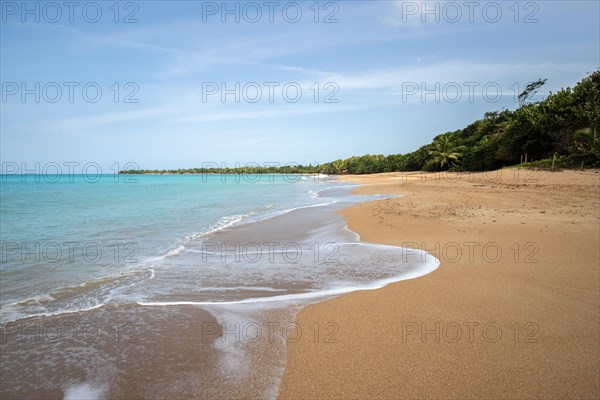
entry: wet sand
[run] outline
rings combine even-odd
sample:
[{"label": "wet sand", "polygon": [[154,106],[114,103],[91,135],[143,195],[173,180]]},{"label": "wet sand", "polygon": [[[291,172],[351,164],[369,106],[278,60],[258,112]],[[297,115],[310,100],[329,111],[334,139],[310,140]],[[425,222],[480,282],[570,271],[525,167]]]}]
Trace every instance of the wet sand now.
[{"label": "wet sand", "polygon": [[357,193],[395,193],[403,197],[359,204],[342,211],[351,229],[359,233],[363,241],[426,249],[439,258],[442,264],[438,270],[424,277],[392,284],[382,289],[356,292],[305,307],[295,321],[301,326],[327,326],[329,330],[288,344],[288,359],[279,394],[282,399],[321,398],[599,398],[600,393],[600,174],[598,170],[550,172],[519,170],[503,170],[485,174],[386,174],[346,177],[350,181],[370,185],[358,188]]},{"label": "wet sand", "polygon": [[209,334],[207,327],[218,327],[217,321],[207,312],[196,307],[163,308],[159,309],[142,307],[135,305],[109,305],[96,310],[55,316],[26,318],[2,325],[0,348],[2,391],[2,399],[74,399],[91,398],[141,399],[164,398],[168,396],[182,396],[193,397],[200,393],[217,395],[218,385],[212,385],[206,378],[219,376],[215,368],[218,364],[219,355],[214,348],[215,337]]}]

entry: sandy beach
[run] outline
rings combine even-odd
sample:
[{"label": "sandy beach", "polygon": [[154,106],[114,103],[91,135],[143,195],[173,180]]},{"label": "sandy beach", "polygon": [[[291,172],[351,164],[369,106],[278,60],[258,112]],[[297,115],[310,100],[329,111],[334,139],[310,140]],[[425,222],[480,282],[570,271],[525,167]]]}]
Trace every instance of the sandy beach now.
[{"label": "sandy beach", "polygon": [[359,233],[364,241],[428,250],[442,261],[439,269],[425,277],[394,283],[382,289],[356,292],[305,307],[297,317],[298,325],[328,327],[288,345],[288,359],[279,394],[282,399],[317,398],[520,398],[599,398],[600,390],[600,176],[599,170],[548,172],[506,169],[484,174],[443,174],[399,173],[343,177],[348,181],[369,185],[358,187],[357,193],[395,193],[403,197],[358,204],[342,211],[350,229]]}]

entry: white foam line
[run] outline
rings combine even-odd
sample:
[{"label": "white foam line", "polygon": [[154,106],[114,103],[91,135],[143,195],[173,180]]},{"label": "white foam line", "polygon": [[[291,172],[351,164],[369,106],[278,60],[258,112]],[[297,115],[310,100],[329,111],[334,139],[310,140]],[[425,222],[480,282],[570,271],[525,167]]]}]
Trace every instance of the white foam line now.
[{"label": "white foam line", "polygon": [[56,299],[50,294],[43,294],[41,295],[30,298],[27,298],[23,300],[19,300],[19,301],[7,304],[8,305],[22,305],[23,303],[32,302],[38,302],[42,300],[49,300],[51,301]]},{"label": "white foam line", "polygon": [[302,209],[309,208],[321,207],[337,203],[337,199],[332,201],[323,203],[319,203],[310,205],[300,206],[285,210],[280,214],[274,216],[278,216],[286,214],[290,212]]},{"label": "white foam line", "polygon": [[196,290],[201,291],[224,291],[222,292],[231,291],[260,291],[277,292],[286,291],[286,289],[278,289],[270,287],[242,286],[238,286],[234,287],[203,287]]},{"label": "white foam line", "polygon": [[[252,214],[245,214],[240,216],[236,215],[234,219],[222,225],[218,225],[216,228],[212,228],[205,232],[195,234],[187,235],[183,244],[163,255],[151,258],[142,262],[141,265],[147,264],[149,262],[153,262],[179,255],[181,251],[186,250],[185,244],[189,243],[191,240],[195,240],[207,237],[213,234],[231,227],[239,223]],[[337,200],[333,200],[328,202],[309,205],[300,206],[287,209],[274,213],[266,218],[247,222],[252,223],[261,222],[284,215],[293,211],[308,208],[321,207],[331,205],[337,203]],[[187,251],[194,252],[198,252],[200,251],[187,249]]]},{"label": "white foam line", "polygon": [[170,251],[164,256],[162,257],[170,257],[178,255],[181,251],[185,250],[185,245],[182,244],[176,248]]},{"label": "white foam line", "polygon": [[[193,305],[199,306],[214,305],[233,305],[254,303],[275,302],[310,299],[315,298],[334,296],[362,290],[373,290],[382,288],[392,283],[413,279],[426,275],[436,270],[440,266],[440,261],[435,257],[426,252],[419,250],[416,254],[420,254],[433,258],[427,264],[418,270],[403,274],[395,277],[374,281],[369,284],[361,286],[354,286],[294,294],[266,297],[251,298],[233,301],[223,301],[219,302],[211,301],[188,301],[154,302],[135,302],[139,305],[144,306],[170,306]],[[396,247],[394,246],[380,245],[388,247]],[[366,243],[360,245],[371,245]]]},{"label": "white foam line", "polygon": [[65,314],[69,314],[90,311],[107,305],[106,303],[102,303],[88,308],[84,308],[73,310],[65,310],[53,312],[41,313],[24,315],[16,318],[7,320],[3,320],[2,323],[13,322],[22,319],[38,317],[47,317]]}]

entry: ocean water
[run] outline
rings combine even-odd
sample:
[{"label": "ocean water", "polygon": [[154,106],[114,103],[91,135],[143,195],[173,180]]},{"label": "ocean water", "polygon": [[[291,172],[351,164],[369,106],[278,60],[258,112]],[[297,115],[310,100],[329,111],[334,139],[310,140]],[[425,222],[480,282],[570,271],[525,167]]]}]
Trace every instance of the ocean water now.
[{"label": "ocean water", "polygon": [[[360,289],[374,289],[399,280],[417,277],[435,270],[439,261],[424,252],[362,242],[336,211],[358,202],[387,198],[381,195],[357,196],[350,194],[353,186],[324,176],[249,175],[160,175],[122,176],[104,175],[93,180],[85,176],[1,176],[0,211],[2,254],[0,270],[0,311],[3,378],[0,391],[9,396],[72,398],[83,392],[92,398],[164,397],[216,398],[274,398],[285,365],[285,335],[272,340],[238,340],[251,326],[255,331],[268,321],[291,325],[298,310],[308,303]],[[233,339],[223,340],[231,328],[239,330]],[[199,351],[202,359],[190,358],[190,351]],[[18,373],[15,364],[35,373]],[[159,367],[153,360],[166,360]]]},{"label": "ocean water", "polygon": [[[327,184],[314,179],[276,175],[259,177],[249,176],[236,180],[234,176],[218,175],[148,175],[128,177],[103,176],[96,182],[85,176],[41,177],[3,176],[1,191],[2,259],[1,301],[3,321],[38,313],[55,313],[89,308],[103,304],[109,299],[112,289],[142,282],[153,275],[153,267],[166,264],[162,259],[174,256],[189,243],[218,230],[272,217],[300,207],[317,206],[325,203],[314,194]],[[74,297],[63,302],[51,298]]]}]

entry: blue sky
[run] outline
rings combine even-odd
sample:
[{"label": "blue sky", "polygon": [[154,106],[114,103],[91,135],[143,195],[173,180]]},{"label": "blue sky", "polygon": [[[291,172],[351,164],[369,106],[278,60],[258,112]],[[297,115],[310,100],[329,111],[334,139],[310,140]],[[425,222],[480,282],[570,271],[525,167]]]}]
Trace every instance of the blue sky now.
[{"label": "blue sky", "polygon": [[200,166],[204,162],[227,163],[269,162],[311,164],[368,153],[386,154],[411,152],[440,133],[461,128],[490,111],[516,107],[515,93],[530,81],[548,77],[543,93],[570,86],[600,66],[599,1],[532,1],[465,2],[339,1],[257,2],[143,1],[118,3],[118,16],[113,2],[77,2],[71,11],[63,2],[28,2],[26,11],[21,2],[2,1],[1,44],[1,161],[32,165],[36,163],[95,162],[103,166],[133,162],[143,168],[172,168]]}]

